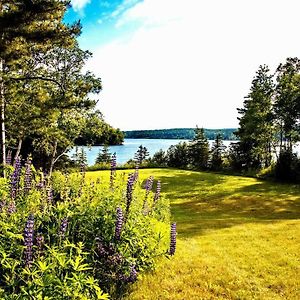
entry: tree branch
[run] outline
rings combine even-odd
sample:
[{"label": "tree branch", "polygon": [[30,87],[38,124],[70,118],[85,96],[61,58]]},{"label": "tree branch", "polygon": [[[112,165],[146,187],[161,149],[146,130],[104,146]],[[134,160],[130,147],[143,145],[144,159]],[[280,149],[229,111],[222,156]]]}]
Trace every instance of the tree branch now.
[{"label": "tree branch", "polygon": [[56,84],[63,90],[64,90],[64,88],[62,84],[56,80],[51,78],[40,76],[27,76],[23,77],[10,77],[11,80],[19,81],[26,80],[39,80],[48,81],[52,82]]}]

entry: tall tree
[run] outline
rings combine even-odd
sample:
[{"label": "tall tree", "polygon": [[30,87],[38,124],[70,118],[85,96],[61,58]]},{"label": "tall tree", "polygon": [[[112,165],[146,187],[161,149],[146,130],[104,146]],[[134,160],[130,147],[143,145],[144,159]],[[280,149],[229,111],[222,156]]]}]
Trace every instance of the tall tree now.
[{"label": "tall tree", "polygon": [[280,64],[276,72],[277,76],[276,81],[277,81],[274,108],[277,126],[280,138],[280,150],[292,152],[292,146],[300,140],[300,60],[297,58],[288,58],[284,64]]},{"label": "tall tree", "polygon": [[23,70],[24,60],[32,56],[33,51],[45,52],[53,47],[53,45],[64,47],[68,47],[74,43],[74,37],[78,35],[80,31],[80,27],[79,23],[69,26],[65,25],[62,21],[69,2],[64,0],[4,0],[0,2],[0,97],[1,119],[1,152],[3,165],[5,165],[6,151],[5,108],[9,99],[5,98],[6,92],[6,85],[12,80],[30,80],[28,79],[53,81],[53,79],[44,78],[38,75],[23,77],[19,72]]},{"label": "tall tree", "polygon": [[222,168],[223,161],[223,157],[226,147],[223,143],[222,138],[222,136],[219,132],[216,136],[214,143],[212,144],[211,153],[211,157],[210,168],[213,170],[221,170]]},{"label": "tall tree", "polygon": [[248,96],[244,99],[243,108],[237,109],[240,115],[239,120],[239,127],[236,133],[240,140],[239,144],[240,149],[243,153],[244,163],[245,168],[255,168],[266,167],[271,165],[273,145],[274,145],[275,131],[273,123],[272,104],[272,99],[274,92],[273,76],[269,74],[269,70],[268,66],[264,65],[259,67],[254,78]]},{"label": "tall tree", "polygon": [[204,129],[197,126],[195,129],[195,135],[194,139],[190,142],[189,147],[189,151],[190,161],[191,165],[198,169],[205,169],[208,167],[209,153],[209,144],[207,139],[205,135]]}]

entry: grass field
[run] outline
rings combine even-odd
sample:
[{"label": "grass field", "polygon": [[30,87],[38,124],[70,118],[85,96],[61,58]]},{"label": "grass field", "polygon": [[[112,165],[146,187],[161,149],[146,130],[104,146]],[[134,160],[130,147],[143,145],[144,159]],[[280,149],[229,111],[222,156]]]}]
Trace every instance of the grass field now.
[{"label": "grass field", "polygon": [[[171,200],[172,219],[177,222],[178,238],[178,246],[176,255],[170,260],[165,259],[160,261],[158,267],[154,272],[143,275],[133,287],[132,292],[126,299],[175,299],[300,299],[300,186],[274,183],[261,181],[251,178],[214,174],[210,173],[165,169],[149,169],[140,171],[141,180],[151,175],[162,181],[162,191]],[[108,176],[107,172],[90,172],[89,177]]]}]

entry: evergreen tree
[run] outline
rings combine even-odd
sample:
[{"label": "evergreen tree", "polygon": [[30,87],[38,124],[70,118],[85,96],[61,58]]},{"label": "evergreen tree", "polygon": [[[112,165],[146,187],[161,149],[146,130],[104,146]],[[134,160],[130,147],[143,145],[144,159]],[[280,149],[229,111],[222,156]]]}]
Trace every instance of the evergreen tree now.
[{"label": "evergreen tree", "polygon": [[244,160],[242,164],[245,168],[255,168],[266,167],[271,164],[272,156],[272,149],[274,144],[275,132],[273,123],[272,104],[272,98],[274,91],[273,76],[269,74],[269,68],[265,65],[259,67],[255,77],[252,82],[250,92],[243,102],[244,107],[237,110],[241,116],[238,118],[240,126],[236,133],[240,141],[238,145],[240,148],[239,152],[243,153],[242,157]]},{"label": "evergreen tree", "polygon": [[220,170],[222,169],[223,161],[223,157],[226,147],[223,143],[222,139],[222,135],[220,133],[218,134],[217,134],[214,142],[211,149],[211,159],[210,166],[212,170]]},{"label": "evergreen tree", "polygon": [[277,75],[277,83],[275,91],[275,98],[274,109],[276,118],[276,122],[280,138],[280,152],[285,151],[292,152],[292,146],[300,140],[300,60],[297,58],[287,58],[285,64],[280,64],[276,71]]},{"label": "evergreen tree", "polygon": [[144,160],[149,156],[149,153],[147,148],[142,146],[143,145],[140,145],[136,153],[135,154],[134,158],[138,165],[141,165]]},{"label": "evergreen tree", "polygon": [[105,163],[110,163],[112,155],[109,151],[109,149],[107,145],[104,145],[102,149],[103,150],[100,150],[97,157],[95,162],[96,164]]},{"label": "evergreen tree", "polygon": [[189,162],[189,150],[187,142],[183,142],[178,144],[170,146],[168,150],[166,155],[167,165],[170,167],[181,168],[185,168],[188,166]]},{"label": "evergreen tree", "polygon": [[194,139],[190,142],[189,147],[189,152],[190,162],[192,166],[198,169],[207,169],[208,165],[209,155],[209,144],[204,132],[204,130],[205,129],[196,127],[195,131],[195,135]]}]

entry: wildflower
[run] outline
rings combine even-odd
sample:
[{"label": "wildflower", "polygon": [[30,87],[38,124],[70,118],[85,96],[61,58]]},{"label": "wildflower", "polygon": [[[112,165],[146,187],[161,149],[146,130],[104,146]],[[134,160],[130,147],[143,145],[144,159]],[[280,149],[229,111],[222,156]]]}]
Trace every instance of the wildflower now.
[{"label": "wildflower", "polygon": [[126,196],[126,211],[125,213],[126,217],[127,217],[132,200],[133,188],[135,180],[134,173],[133,175],[132,173],[128,175],[127,187]]},{"label": "wildflower", "polygon": [[12,161],[12,152],[13,151],[9,150],[6,158],[6,163],[7,165],[11,165]]},{"label": "wildflower", "polygon": [[118,240],[120,239],[123,223],[124,218],[123,217],[123,212],[121,208],[119,206],[117,209],[117,215],[115,227],[115,239]]},{"label": "wildflower", "polygon": [[10,183],[10,194],[12,199],[15,199],[19,188],[20,177],[21,169],[21,161],[20,157],[17,157],[15,161],[14,168],[14,170],[11,176]]},{"label": "wildflower", "polygon": [[116,154],[115,152],[112,156],[111,161],[111,166],[110,181],[110,187],[113,188],[115,176],[116,174]]},{"label": "wildflower", "polygon": [[176,250],[176,223],[172,223],[171,225],[170,240],[170,246],[169,253],[170,255],[174,255]]},{"label": "wildflower", "polygon": [[63,218],[60,226],[59,234],[63,239],[67,230],[68,222],[67,218],[65,218],[67,217]]},{"label": "wildflower", "polygon": [[151,176],[146,180],[145,187],[146,193],[149,194],[149,193],[152,189],[153,183],[153,178],[154,180],[153,176]]},{"label": "wildflower", "polygon": [[31,158],[29,155],[28,157],[25,164],[25,168],[24,185],[24,190],[26,193],[30,191],[31,187],[32,180],[31,163]]},{"label": "wildflower", "polygon": [[130,266],[130,274],[128,278],[127,277],[127,282],[132,283],[136,281],[137,279],[138,272],[137,271],[135,266]]},{"label": "wildflower", "polygon": [[49,204],[52,204],[53,202],[53,191],[51,186],[48,186],[46,190],[47,190],[47,200]]},{"label": "wildflower", "polygon": [[34,218],[33,214],[30,214],[25,225],[24,234],[24,244],[25,248],[24,252],[25,266],[30,267],[32,263],[33,259],[33,245],[34,225]]},{"label": "wildflower", "polygon": [[40,254],[43,252],[44,242],[44,236],[40,233],[38,233],[36,239],[37,252]]},{"label": "wildflower", "polygon": [[15,202],[13,199],[9,204],[7,209],[7,213],[10,215],[16,212],[16,207]]},{"label": "wildflower", "polygon": [[154,204],[156,203],[160,196],[161,188],[161,183],[158,179],[156,191],[154,197]]}]

